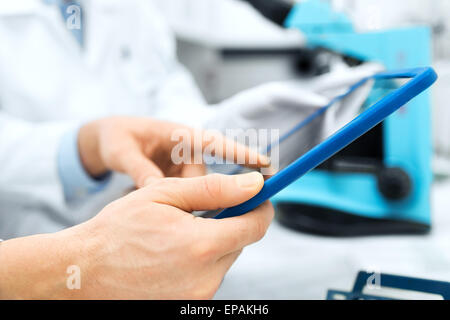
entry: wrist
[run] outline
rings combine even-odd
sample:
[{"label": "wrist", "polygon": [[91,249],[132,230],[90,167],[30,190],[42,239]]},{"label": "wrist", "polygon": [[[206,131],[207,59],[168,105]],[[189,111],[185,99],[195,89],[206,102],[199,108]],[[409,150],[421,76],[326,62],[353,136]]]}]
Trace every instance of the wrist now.
[{"label": "wrist", "polygon": [[95,121],[87,124],[80,128],[78,135],[78,148],[81,162],[86,171],[91,177],[96,178],[100,177],[105,175],[108,171],[101,158],[100,152],[100,148],[98,136],[98,130],[99,122]]},{"label": "wrist", "polygon": [[80,236],[75,234],[77,231],[70,229],[54,234],[47,234],[15,239],[3,242],[0,247],[0,299],[74,299],[83,297],[83,287],[77,289],[70,285],[70,276],[78,276],[73,273],[74,268],[80,270],[80,279],[86,278],[89,273],[90,265],[89,261],[94,242],[89,239],[81,240]]}]

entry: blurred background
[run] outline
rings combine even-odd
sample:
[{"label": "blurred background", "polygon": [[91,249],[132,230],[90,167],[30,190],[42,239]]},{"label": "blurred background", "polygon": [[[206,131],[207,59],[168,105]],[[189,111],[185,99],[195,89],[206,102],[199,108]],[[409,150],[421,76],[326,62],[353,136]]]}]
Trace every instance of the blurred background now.
[{"label": "blurred background", "polygon": [[[447,178],[450,174],[450,112],[447,95],[450,88],[450,0],[341,0],[297,1],[297,11],[289,13],[287,20],[274,22],[262,16],[257,4],[234,0],[155,0],[176,32],[179,59],[191,71],[208,102],[216,103],[241,91],[266,82],[297,79],[310,79],[329,71],[334,57],[338,56],[351,66],[370,61],[381,62],[388,70],[432,64],[440,77],[430,94],[423,95],[411,105],[410,113],[402,118],[395,116],[376,131],[359,146],[355,146],[331,162],[328,167],[337,168],[350,159],[375,158],[381,161],[376,179],[352,181],[357,173],[350,163],[350,177],[335,169],[324,169],[325,174],[313,173],[274,201],[277,205],[278,224],[273,227],[263,242],[248,250],[231,271],[218,294],[217,298],[287,298],[322,299],[329,287],[350,289],[355,275],[361,269],[450,281],[450,226]],[[367,148],[375,149],[378,143],[381,152],[368,155]],[[352,236],[364,236],[356,241]]]},{"label": "blurred background", "polygon": [[[307,41],[302,33],[295,30],[282,28],[261,16],[250,4],[237,0],[154,0],[165,15],[177,35],[180,60],[187,66],[194,75],[208,101],[214,103],[243,90],[264,82],[291,79],[298,76],[291,67],[294,50],[306,46]],[[446,175],[450,173],[450,133],[447,123],[450,118],[450,112],[446,105],[446,89],[450,84],[450,2],[445,0],[397,0],[394,5],[390,0],[324,0],[337,12],[346,13],[357,32],[379,31],[412,26],[428,26],[432,32],[432,44],[433,64],[440,75],[440,80],[433,90],[433,121],[435,158],[434,167],[437,173]],[[236,55],[232,56],[232,52],[245,51],[253,51],[254,55],[251,59]],[[274,54],[267,55],[268,50]],[[229,59],[225,53],[230,53]]]}]

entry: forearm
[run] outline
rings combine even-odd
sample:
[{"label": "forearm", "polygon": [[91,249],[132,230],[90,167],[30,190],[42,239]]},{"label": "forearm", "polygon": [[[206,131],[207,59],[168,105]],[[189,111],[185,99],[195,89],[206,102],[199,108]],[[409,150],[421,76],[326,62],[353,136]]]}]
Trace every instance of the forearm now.
[{"label": "forearm", "polygon": [[75,230],[69,230],[53,234],[46,234],[10,240],[0,244],[0,299],[68,299],[81,297],[82,290],[70,290],[67,284],[67,280],[71,276],[66,272],[70,266],[77,266],[82,270],[87,270],[86,257],[91,240],[81,241],[74,235]]}]

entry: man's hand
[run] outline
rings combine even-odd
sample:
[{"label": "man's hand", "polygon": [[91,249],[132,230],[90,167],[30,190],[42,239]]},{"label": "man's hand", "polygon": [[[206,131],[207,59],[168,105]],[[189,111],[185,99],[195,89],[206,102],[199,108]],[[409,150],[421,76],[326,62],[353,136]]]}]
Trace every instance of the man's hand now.
[{"label": "man's hand", "polygon": [[[206,174],[205,165],[193,162],[195,153],[202,155],[203,150],[208,147],[217,155],[231,161],[236,162],[238,156],[245,160],[245,164],[255,168],[266,167],[270,165],[267,158],[229,140],[217,133],[192,129],[181,125],[145,118],[113,117],[92,122],[82,127],[79,132],[78,145],[81,159],[84,166],[91,176],[96,177],[100,176],[111,170],[125,173],[132,177],[138,187],[143,187],[148,183],[148,179],[153,177],[194,177]],[[181,142],[177,139],[173,139],[172,135],[178,131],[187,134],[192,141],[182,141],[189,146],[192,156],[191,163],[174,164],[171,158],[173,148]],[[200,138],[200,143],[196,139]],[[255,159],[255,163],[250,163]]]},{"label": "man's hand", "polygon": [[[200,210],[212,210],[234,206],[240,204],[256,195],[261,189],[264,183],[263,177],[258,173],[235,176],[212,175],[203,177],[182,179],[178,178],[154,179],[149,185],[106,207],[98,216],[83,224],[59,233],[14,240],[5,242],[0,249],[0,298],[63,298],[86,299],[208,299],[213,297],[226,273],[238,257],[243,248],[261,239],[264,235],[273,217],[273,208],[269,203],[241,217],[219,220],[196,218],[190,212]],[[69,275],[65,272],[69,266],[78,266],[80,273],[80,290],[69,290],[66,285]]]}]

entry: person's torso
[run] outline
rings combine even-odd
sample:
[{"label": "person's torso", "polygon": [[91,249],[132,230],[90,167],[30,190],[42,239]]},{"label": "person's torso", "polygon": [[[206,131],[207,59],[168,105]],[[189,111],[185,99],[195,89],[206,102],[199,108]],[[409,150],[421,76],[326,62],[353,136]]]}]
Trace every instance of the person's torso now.
[{"label": "person's torso", "polygon": [[[160,107],[154,101],[176,61],[173,37],[161,17],[147,0],[82,0],[85,32],[83,51],[67,27],[58,6],[45,5],[41,0],[0,1],[0,112],[34,123],[45,122],[84,122],[91,119],[113,115],[154,115]],[[1,196],[0,231],[5,239],[39,233],[53,232],[85,221],[97,213],[108,203],[121,196],[131,187],[130,180],[116,175],[112,182],[104,192],[95,195],[64,212],[43,206],[33,200],[33,194],[27,193],[28,188],[17,196]],[[49,199],[55,195],[48,194]]]},{"label": "person's torso", "polygon": [[174,53],[174,42],[171,34],[161,18],[147,1],[88,0],[82,2],[83,8],[84,48],[82,49],[68,29],[58,7],[45,4],[39,0],[24,1],[31,4],[29,8],[2,10],[0,5],[0,37],[2,41],[0,48],[0,108],[9,114],[33,122],[47,121],[76,120],[81,121],[116,114],[139,115],[151,115],[153,106],[151,102],[159,87],[164,81],[175,60]]}]

